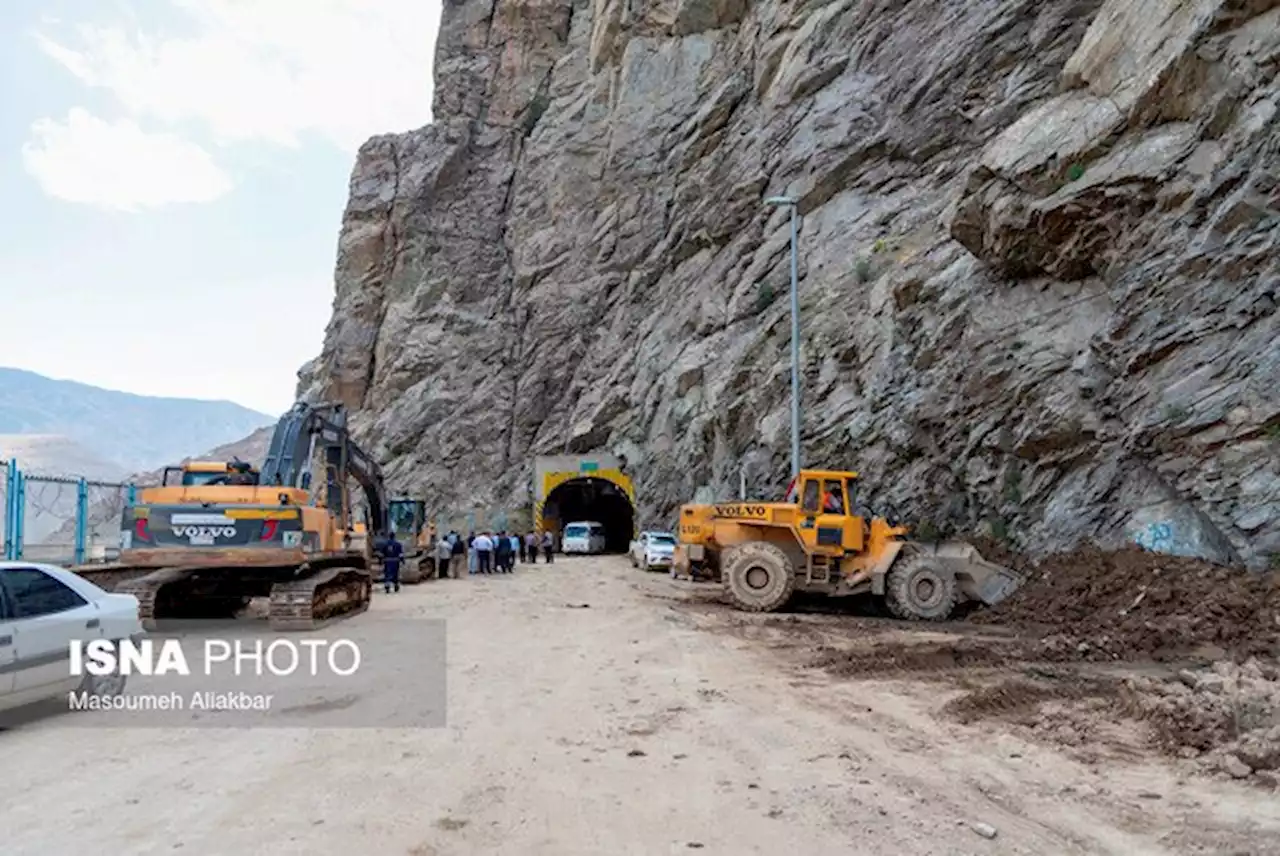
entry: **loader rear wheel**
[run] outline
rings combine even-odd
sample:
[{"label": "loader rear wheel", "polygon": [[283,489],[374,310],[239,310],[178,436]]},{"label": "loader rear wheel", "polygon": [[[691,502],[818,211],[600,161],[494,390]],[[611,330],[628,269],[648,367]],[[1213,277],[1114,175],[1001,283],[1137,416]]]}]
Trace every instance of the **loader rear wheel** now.
[{"label": "loader rear wheel", "polygon": [[795,571],[792,562],[783,550],[768,542],[750,542],[733,548],[724,563],[722,572],[724,591],[737,608],[754,612],[772,612],[784,606],[790,599],[795,587]]},{"label": "loader rear wheel", "polygon": [[938,621],[947,619],[953,611],[956,601],[956,586],[954,576],[949,570],[925,555],[916,555],[897,563],[888,573],[885,590],[886,605],[894,616],[902,619]]}]

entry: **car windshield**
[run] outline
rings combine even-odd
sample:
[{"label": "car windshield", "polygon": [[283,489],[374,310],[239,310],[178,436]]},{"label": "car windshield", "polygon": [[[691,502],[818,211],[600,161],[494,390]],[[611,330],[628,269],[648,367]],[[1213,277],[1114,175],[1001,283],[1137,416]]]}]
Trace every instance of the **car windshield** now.
[{"label": "car windshield", "polygon": [[582,525],[571,525],[565,528],[564,533],[564,537],[583,537],[587,535],[587,527]]},{"label": "car windshield", "polygon": [[649,537],[649,543],[651,544],[667,546],[674,546],[675,540],[673,536],[665,534],[651,534]]}]

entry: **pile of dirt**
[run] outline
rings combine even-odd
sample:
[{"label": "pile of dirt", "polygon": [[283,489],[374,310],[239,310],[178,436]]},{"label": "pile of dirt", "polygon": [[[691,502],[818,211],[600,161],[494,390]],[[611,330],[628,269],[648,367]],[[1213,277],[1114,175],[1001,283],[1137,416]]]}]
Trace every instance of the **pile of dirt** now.
[{"label": "pile of dirt", "polygon": [[1135,548],[1114,551],[1088,548],[1048,557],[1027,574],[1027,583],[1000,605],[975,612],[969,619],[978,623],[1008,625],[1036,632],[1044,641],[1042,647],[1046,659],[1118,659],[1175,657],[1200,649],[1219,649],[1218,655],[1240,661],[1252,656],[1280,658],[1280,574],[1253,574],[1196,560],[1151,553]]},{"label": "pile of dirt", "polygon": [[[1071,674],[1058,675],[1038,674],[1032,672],[1004,679],[998,683],[978,686],[944,704],[941,711],[963,723],[969,723],[989,717],[1002,717],[1018,721],[1032,714],[1038,714],[1047,702],[1074,702],[1098,698],[1112,698],[1118,694],[1117,681]],[[1026,724],[1039,724],[1029,720]]]},{"label": "pile of dirt", "polygon": [[1241,665],[1221,661],[1206,671],[1182,671],[1179,681],[1159,681],[1143,678],[1129,679],[1124,695],[1123,712],[1147,723],[1158,746],[1188,757],[1202,756],[1210,766],[1236,778],[1255,776],[1272,780],[1280,769],[1280,669],[1253,659]]}]

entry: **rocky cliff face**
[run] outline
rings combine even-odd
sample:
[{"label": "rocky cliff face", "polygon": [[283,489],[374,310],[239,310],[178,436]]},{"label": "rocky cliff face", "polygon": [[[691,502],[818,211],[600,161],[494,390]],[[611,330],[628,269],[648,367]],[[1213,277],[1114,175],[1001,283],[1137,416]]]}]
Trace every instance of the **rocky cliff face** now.
[{"label": "rocky cliff face", "polygon": [[788,218],[762,200],[780,193],[799,198],[805,462],[860,470],[871,492],[932,529],[988,530],[1036,549],[1065,547],[1086,536],[1263,565],[1280,552],[1280,47],[1280,2],[1269,0],[451,0],[445,5],[436,61],[435,124],[409,134],[371,139],[357,157],[339,249],[334,312],[323,353],[302,371],[303,394],[337,396],[359,411],[358,432],[381,454],[398,489],[422,492],[443,508],[527,503],[531,455],[606,449],[626,456],[637,478],[642,522],[658,521],[692,496],[735,495],[742,465],[754,493],[776,493],[788,476]]}]

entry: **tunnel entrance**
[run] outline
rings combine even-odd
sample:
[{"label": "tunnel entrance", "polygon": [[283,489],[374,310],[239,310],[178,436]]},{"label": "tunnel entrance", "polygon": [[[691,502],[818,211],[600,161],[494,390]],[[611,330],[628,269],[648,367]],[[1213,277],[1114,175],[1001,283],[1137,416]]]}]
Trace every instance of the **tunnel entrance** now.
[{"label": "tunnel entrance", "polygon": [[556,520],[558,531],[571,522],[592,521],[600,523],[605,529],[606,553],[625,553],[629,548],[634,529],[634,509],[628,496],[619,486],[606,478],[580,477],[561,483],[548,494],[545,504],[544,517]]}]

